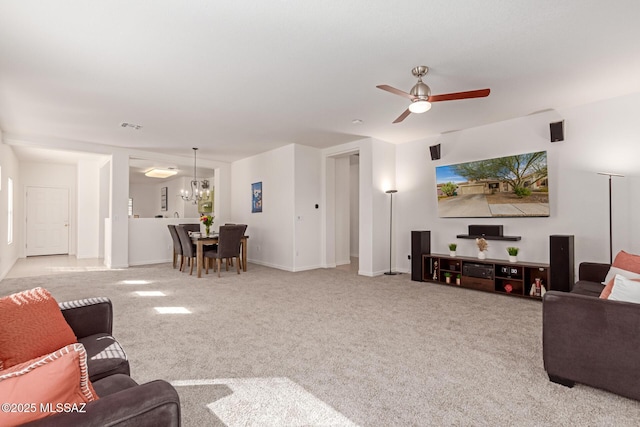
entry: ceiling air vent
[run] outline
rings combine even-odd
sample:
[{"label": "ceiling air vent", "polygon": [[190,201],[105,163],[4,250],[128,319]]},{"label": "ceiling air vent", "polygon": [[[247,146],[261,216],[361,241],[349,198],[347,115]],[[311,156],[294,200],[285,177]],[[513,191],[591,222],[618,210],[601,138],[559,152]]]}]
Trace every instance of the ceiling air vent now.
[{"label": "ceiling air vent", "polygon": [[126,128],[132,128],[136,130],[138,130],[142,128],[142,126],[140,125],[135,124],[126,122],[122,122],[120,125],[121,127]]}]

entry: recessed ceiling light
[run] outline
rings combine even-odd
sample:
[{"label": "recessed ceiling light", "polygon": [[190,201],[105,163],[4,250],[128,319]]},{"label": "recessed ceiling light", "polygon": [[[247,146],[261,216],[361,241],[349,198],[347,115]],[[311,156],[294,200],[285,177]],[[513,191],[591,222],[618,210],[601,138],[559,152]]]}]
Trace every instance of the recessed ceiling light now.
[{"label": "recessed ceiling light", "polygon": [[354,119],[353,121],[352,119],[352,124],[356,125],[363,124],[363,120],[359,119]]},{"label": "recessed ceiling light", "polygon": [[158,178],[166,178],[177,174],[177,171],[174,169],[153,168],[144,173],[147,177]]},{"label": "recessed ceiling light", "polygon": [[140,125],[135,124],[126,122],[122,122],[120,125],[121,127],[126,128],[132,128],[136,130],[138,130],[142,128],[142,126]]}]

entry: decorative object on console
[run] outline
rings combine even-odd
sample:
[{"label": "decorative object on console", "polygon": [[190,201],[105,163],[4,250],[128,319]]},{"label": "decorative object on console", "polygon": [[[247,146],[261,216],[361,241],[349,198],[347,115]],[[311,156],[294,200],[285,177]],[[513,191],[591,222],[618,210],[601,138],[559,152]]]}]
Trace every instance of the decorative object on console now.
[{"label": "decorative object on console", "polygon": [[210,228],[213,223],[213,221],[215,217],[211,215],[203,215],[200,217],[200,221],[205,225],[205,232],[207,237],[211,236],[210,235]]},{"label": "decorative object on console", "polygon": [[194,204],[197,204],[203,198],[206,190],[208,198],[209,190],[209,184],[208,180],[198,181],[197,177],[196,160],[196,156],[198,148],[194,147],[193,149],[194,153],[194,172],[193,179],[190,183],[190,190],[181,189],[181,196],[184,201],[190,201]]},{"label": "decorative object on console", "polygon": [[513,286],[510,284],[508,283],[504,285],[504,289],[506,293],[511,293],[513,290]]},{"label": "decorative object on console", "polygon": [[461,274],[458,273],[456,276],[456,285],[460,286],[461,284]]},{"label": "decorative object on console", "polygon": [[542,280],[539,278],[535,278],[534,282],[531,287],[531,289],[529,295],[532,296],[542,297],[546,293],[546,289],[544,285],[542,284]]},{"label": "decorative object on console", "polygon": [[478,253],[478,258],[481,259],[485,259],[486,257],[485,251],[488,249],[488,244],[486,240],[482,237],[480,238],[476,238],[476,243],[478,247],[479,252]]},{"label": "decorative object on console", "polygon": [[451,273],[449,272],[445,272],[444,275],[445,279],[445,283],[450,284],[451,282]]},{"label": "decorative object on console", "polygon": [[398,191],[394,189],[392,190],[388,190],[384,192],[390,195],[390,231],[389,254],[389,271],[383,274],[390,275],[394,275],[398,273],[392,271],[392,242],[393,208],[393,194]]},{"label": "decorative object on console", "polygon": [[519,248],[517,247],[507,247],[506,249],[509,255],[509,261],[514,263],[517,262],[517,257],[519,250]]},{"label": "decorative object on console", "polygon": [[456,255],[457,244],[455,243],[451,243],[447,246],[449,247],[449,252],[451,257],[455,257]]},{"label": "decorative object on console", "polygon": [[599,175],[603,175],[608,176],[608,192],[609,214],[609,235],[610,257],[610,263],[614,262],[613,261],[613,257],[612,234],[612,177],[616,176],[617,177],[625,177],[619,174],[607,172],[598,172]]},{"label": "decorative object on console", "polygon": [[[436,189],[439,217],[549,217],[549,207],[547,165],[547,151],[540,151],[504,157],[436,167]],[[487,203],[479,203],[478,199],[483,200]]]}]

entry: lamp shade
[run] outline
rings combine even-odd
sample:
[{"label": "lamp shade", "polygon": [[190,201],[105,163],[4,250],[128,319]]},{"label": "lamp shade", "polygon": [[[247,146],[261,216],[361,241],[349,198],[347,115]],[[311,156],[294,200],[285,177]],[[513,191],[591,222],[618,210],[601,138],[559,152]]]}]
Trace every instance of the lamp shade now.
[{"label": "lamp shade", "polygon": [[427,101],[423,100],[419,100],[412,102],[413,103],[409,106],[409,110],[413,113],[417,113],[418,114],[423,113],[431,109],[431,103]]}]

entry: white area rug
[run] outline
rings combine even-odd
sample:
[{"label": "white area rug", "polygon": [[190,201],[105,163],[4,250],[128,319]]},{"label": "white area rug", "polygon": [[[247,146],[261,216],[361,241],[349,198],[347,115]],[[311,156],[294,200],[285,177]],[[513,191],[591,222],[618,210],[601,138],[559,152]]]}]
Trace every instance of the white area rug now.
[{"label": "white area rug", "polygon": [[293,426],[358,426],[352,422],[333,408],[314,396],[299,385],[287,378],[243,378],[238,379],[180,380],[171,382],[175,387],[188,386],[224,385],[230,389],[232,393],[206,405],[215,416],[229,427],[244,426],[276,427]]}]

